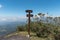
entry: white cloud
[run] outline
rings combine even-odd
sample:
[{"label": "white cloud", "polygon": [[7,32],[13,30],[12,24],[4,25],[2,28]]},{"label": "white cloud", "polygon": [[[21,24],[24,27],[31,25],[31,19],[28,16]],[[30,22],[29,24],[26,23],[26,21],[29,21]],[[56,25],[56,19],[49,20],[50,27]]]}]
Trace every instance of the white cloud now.
[{"label": "white cloud", "polygon": [[0,21],[20,21],[26,19],[26,17],[0,17]]},{"label": "white cloud", "polygon": [[7,19],[5,18],[0,18],[0,21],[7,21]]},{"label": "white cloud", "polygon": [[5,18],[0,19],[3,21],[4,21],[8,20]]},{"label": "white cloud", "polygon": [[3,7],[0,3],[0,8],[2,8]]},{"label": "white cloud", "polygon": [[47,14],[45,14],[45,17],[49,17],[49,15]]}]

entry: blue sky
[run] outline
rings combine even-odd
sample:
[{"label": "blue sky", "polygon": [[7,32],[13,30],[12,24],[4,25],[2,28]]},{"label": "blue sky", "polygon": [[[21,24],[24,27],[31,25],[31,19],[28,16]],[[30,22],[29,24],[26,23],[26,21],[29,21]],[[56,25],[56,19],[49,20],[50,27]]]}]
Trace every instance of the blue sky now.
[{"label": "blue sky", "polygon": [[45,14],[48,12],[49,15],[54,16],[60,16],[60,0],[0,0],[0,16],[5,17],[19,17],[17,16],[24,18],[22,17],[26,16],[26,14],[25,10],[29,9],[33,10],[33,14],[39,14],[37,13],[41,12]]}]

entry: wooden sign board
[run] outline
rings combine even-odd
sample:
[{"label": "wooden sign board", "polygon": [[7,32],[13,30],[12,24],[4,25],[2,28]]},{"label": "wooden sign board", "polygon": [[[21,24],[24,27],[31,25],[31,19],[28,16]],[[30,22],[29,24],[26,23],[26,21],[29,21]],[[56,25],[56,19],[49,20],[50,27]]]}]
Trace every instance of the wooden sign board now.
[{"label": "wooden sign board", "polygon": [[[31,15],[30,13],[30,17],[33,17],[32,13]],[[28,14],[25,16],[29,17],[29,14]]]}]

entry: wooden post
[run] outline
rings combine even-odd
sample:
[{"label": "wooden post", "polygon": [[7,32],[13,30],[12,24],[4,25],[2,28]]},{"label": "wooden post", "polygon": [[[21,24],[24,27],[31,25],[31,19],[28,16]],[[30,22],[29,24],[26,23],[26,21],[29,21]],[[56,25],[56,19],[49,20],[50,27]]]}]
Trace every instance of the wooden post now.
[{"label": "wooden post", "polygon": [[33,17],[33,15],[29,13],[31,13],[32,13],[32,10],[26,10],[26,12],[28,12],[27,16],[28,18],[28,33],[30,37],[30,17]]}]

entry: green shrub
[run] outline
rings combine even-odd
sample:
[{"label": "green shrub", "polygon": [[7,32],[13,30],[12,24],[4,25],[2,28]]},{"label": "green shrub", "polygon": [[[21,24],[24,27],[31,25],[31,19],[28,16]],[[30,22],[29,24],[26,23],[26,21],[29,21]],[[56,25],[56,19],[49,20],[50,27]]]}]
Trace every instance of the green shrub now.
[{"label": "green shrub", "polygon": [[39,31],[39,27],[30,27],[31,31],[37,33],[35,32]]},{"label": "green shrub", "polygon": [[22,26],[17,26],[17,31],[25,31],[25,28]]},{"label": "green shrub", "polygon": [[54,36],[55,38],[55,40],[60,40],[60,33],[59,33]]},{"label": "green shrub", "polygon": [[42,27],[42,29],[41,27],[39,31],[37,31],[36,35],[39,37],[44,37],[42,38],[49,37],[47,36],[51,33],[49,29],[48,31],[48,27]]}]

